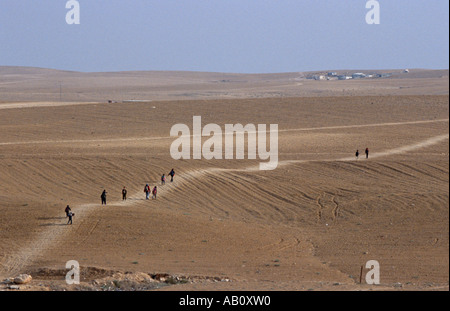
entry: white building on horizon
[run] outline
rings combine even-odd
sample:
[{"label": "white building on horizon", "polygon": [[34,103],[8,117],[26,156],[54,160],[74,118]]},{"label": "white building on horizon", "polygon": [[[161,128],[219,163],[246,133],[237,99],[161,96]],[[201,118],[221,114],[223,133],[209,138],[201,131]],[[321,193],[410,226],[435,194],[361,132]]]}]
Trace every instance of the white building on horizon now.
[{"label": "white building on horizon", "polygon": [[363,73],[354,73],[353,75],[352,73],[352,78],[355,79],[365,78],[367,76]]}]

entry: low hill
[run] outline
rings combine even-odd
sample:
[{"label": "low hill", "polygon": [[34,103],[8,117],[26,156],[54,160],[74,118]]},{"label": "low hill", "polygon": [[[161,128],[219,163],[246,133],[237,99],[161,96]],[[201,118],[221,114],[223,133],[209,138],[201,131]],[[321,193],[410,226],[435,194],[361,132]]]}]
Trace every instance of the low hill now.
[{"label": "low hill", "polygon": [[[147,101],[152,100],[217,99],[230,98],[258,98],[291,97],[377,95],[448,95],[449,70],[412,69],[406,74],[403,69],[391,70],[331,70],[327,71],[253,74],[174,71],[135,71],[113,72],[81,72],[29,67],[0,66],[0,101],[77,101],[82,102],[95,101],[99,102],[137,100]],[[390,74],[386,77],[343,81],[315,81],[308,78],[316,74],[326,74],[330,72],[347,75],[357,72],[376,74]]]}]

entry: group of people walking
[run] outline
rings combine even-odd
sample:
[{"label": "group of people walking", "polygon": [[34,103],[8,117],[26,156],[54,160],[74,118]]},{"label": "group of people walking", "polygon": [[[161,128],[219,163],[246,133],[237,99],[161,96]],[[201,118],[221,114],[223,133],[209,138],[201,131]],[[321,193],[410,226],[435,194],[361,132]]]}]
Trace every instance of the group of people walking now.
[{"label": "group of people walking", "polygon": [[[145,196],[147,200],[150,198],[150,194],[152,194],[152,199],[156,199],[158,190],[157,185],[155,185],[152,189],[147,183],[144,188]],[[102,205],[105,204],[106,206],[106,190],[103,190],[102,194],[101,195],[101,199]],[[127,190],[125,186],[124,186],[122,190],[122,200],[126,200],[127,198]],[[172,183],[175,175],[175,172],[173,168],[172,168],[168,175],[171,177],[171,181]],[[164,173],[161,177],[161,185],[165,185],[166,177]]]},{"label": "group of people walking", "polygon": [[[156,199],[157,195],[158,189],[156,185],[155,185],[152,190],[148,183],[144,186],[145,197],[147,201],[150,197],[150,194],[152,194],[152,199]],[[67,224],[72,224],[72,219],[75,214],[71,211],[71,209],[68,204],[65,210],[66,215],[69,219]],[[102,205],[106,205],[106,194],[107,194],[106,190],[103,190],[103,191],[100,197],[101,197],[101,203]],[[127,190],[125,186],[124,186],[122,190],[122,200],[126,200],[127,198]],[[171,177],[170,182],[173,182],[175,174],[175,172],[173,168],[172,168],[168,175]],[[165,185],[166,179],[166,177],[164,173],[161,177],[161,185]],[[366,159],[368,159],[369,155],[369,149],[367,148],[366,147],[365,152]],[[356,150],[355,157],[356,155],[356,159],[359,159],[359,154],[360,156],[359,150]]]},{"label": "group of people walking", "polygon": [[[156,185],[155,185],[152,190],[151,188],[147,183],[144,188],[145,196],[146,200],[150,199],[150,194],[152,194],[152,199],[156,199],[157,195],[158,189]],[[66,215],[69,219],[67,224],[72,224],[72,219],[75,214],[70,209],[69,205],[68,204],[65,210]],[[107,194],[106,190],[103,190],[103,191],[100,197],[101,197],[101,203],[102,205],[106,205],[106,194]],[[127,190],[125,186],[124,186],[122,190],[122,200],[126,200],[127,198]],[[173,168],[172,168],[168,175],[171,177],[170,182],[173,182],[175,174],[175,172]],[[161,185],[165,185],[166,179],[166,177],[164,173],[161,177]],[[367,148],[366,147],[365,152],[366,159],[368,159],[369,155],[369,149]],[[355,152],[356,159],[359,159],[359,154],[360,156],[359,150],[356,150],[356,154]]]},{"label": "group of people walking", "polygon": [[[366,159],[368,159],[369,155],[369,150],[367,147],[365,150]],[[355,152],[356,159],[359,159],[359,150],[356,150],[356,154]]]},{"label": "group of people walking", "polygon": [[[157,197],[157,192],[158,190],[156,185],[155,185],[152,190],[151,188],[147,183],[144,188],[145,195],[147,200],[150,198],[150,194],[152,194],[152,199],[156,199]],[[72,224],[72,218],[76,214],[72,213],[71,209],[68,204],[65,210],[66,215],[69,219],[67,224]],[[100,197],[101,197],[101,203],[102,205],[106,205],[107,193],[108,192],[104,189]],[[124,186],[122,190],[122,200],[126,200],[127,198],[127,190],[125,186]],[[168,175],[171,177],[170,182],[173,182],[175,174],[175,172],[173,168],[172,168]],[[164,173],[161,177],[161,185],[165,185],[166,177]]]},{"label": "group of people walking", "polygon": [[152,196],[152,199],[156,199],[157,192],[157,188],[156,184],[152,190],[151,191],[151,187],[147,184],[146,185],[144,188],[144,190],[146,197],[147,201],[149,198],[151,192]]}]

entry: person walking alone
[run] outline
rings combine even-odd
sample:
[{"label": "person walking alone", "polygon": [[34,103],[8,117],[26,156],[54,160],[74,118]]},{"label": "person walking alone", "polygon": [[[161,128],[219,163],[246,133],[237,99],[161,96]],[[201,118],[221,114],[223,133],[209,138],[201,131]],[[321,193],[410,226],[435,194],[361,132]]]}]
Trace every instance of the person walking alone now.
[{"label": "person walking alone", "polygon": [[369,155],[369,150],[367,147],[365,150],[366,159],[368,159]]},{"label": "person walking alone", "polygon": [[102,205],[106,205],[106,192],[107,194],[106,190],[103,190],[103,191],[101,195],[101,199]]},{"label": "person walking alone", "polygon": [[359,150],[356,150],[356,151],[355,155],[357,160],[359,157]]},{"label": "person walking alone", "polygon": [[171,176],[171,180],[169,181],[173,182],[173,180],[175,173],[174,169],[172,168],[169,174],[167,175]]},{"label": "person walking alone", "polygon": [[122,200],[126,200],[127,198],[127,191],[125,185],[122,190]]}]

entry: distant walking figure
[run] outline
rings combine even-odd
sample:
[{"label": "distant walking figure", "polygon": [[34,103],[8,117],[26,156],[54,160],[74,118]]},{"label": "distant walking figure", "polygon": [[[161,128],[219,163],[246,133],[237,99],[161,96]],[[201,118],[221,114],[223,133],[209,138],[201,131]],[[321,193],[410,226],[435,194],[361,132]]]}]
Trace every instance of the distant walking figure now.
[{"label": "distant walking figure", "polygon": [[103,190],[102,194],[101,195],[101,196],[102,206],[103,204],[106,205],[106,192],[107,194],[106,190]]},{"label": "distant walking figure", "polygon": [[150,191],[150,187],[147,183],[145,187],[144,186],[144,191],[146,195],[146,199],[148,200],[149,199]]},{"label": "distant walking figure", "polygon": [[122,190],[122,200],[126,200],[127,198],[127,191],[125,185]]},{"label": "distant walking figure", "polygon": [[171,182],[173,182],[173,180],[175,173],[173,167],[172,169],[168,175],[171,176]]},{"label": "distant walking figure", "polygon": [[69,217],[69,213],[71,212],[71,209],[68,204],[65,209],[66,216]]},{"label": "distant walking figure", "polygon": [[69,216],[69,219],[67,223],[68,224],[72,224],[72,218],[75,214],[70,211],[69,211],[67,215],[68,218]]},{"label": "distant walking figure", "polygon": [[366,160],[369,156],[369,150],[367,147],[365,150]]},{"label": "distant walking figure", "polygon": [[165,174],[164,173],[161,177],[161,184],[164,185],[166,180]]},{"label": "distant walking figure", "polygon": [[155,186],[152,191],[152,199],[156,199],[157,193],[157,186]]},{"label": "distant walking figure", "polygon": [[356,151],[355,155],[357,160],[359,157],[359,150],[356,150]]}]

